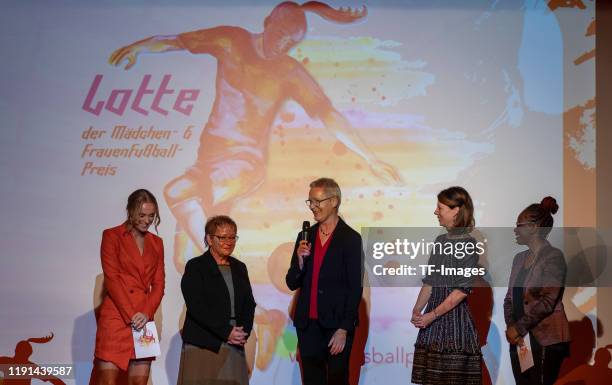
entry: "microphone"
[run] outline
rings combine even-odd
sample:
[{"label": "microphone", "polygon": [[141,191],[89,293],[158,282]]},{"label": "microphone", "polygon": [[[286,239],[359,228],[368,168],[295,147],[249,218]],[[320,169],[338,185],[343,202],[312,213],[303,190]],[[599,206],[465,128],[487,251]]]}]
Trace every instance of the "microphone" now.
[{"label": "microphone", "polygon": [[308,221],[303,221],[302,227],[301,240],[308,242],[308,231],[310,227],[310,222]]},{"label": "microphone", "polygon": [[[306,241],[308,244],[308,231],[310,227],[310,222],[308,221],[303,221],[302,227],[302,231],[300,235],[301,241]],[[305,269],[306,261],[306,259],[310,256],[308,255],[304,255],[303,257],[302,255],[303,266],[301,266],[301,270]]]}]

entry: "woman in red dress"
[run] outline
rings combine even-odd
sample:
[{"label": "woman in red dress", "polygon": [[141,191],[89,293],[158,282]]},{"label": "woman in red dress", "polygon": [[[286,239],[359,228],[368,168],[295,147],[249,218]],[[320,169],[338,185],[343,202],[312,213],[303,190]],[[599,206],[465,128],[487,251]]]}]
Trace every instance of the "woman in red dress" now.
[{"label": "woman in red dress", "polygon": [[106,293],[99,313],[95,352],[98,385],[115,385],[119,370],[128,371],[128,384],[133,385],[147,385],[151,359],[135,359],[132,335],[132,329],[141,330],[147,322],[152,320],[164,294],[165,279],[164,266],[164,251],[162,239],[147,231],[153,223],[156,229],[160,222],[158,206],[155,197],[145,189],[135,190],[128,198],[126,222],[116,227],[104,230],[101,245],[101,257]]}]

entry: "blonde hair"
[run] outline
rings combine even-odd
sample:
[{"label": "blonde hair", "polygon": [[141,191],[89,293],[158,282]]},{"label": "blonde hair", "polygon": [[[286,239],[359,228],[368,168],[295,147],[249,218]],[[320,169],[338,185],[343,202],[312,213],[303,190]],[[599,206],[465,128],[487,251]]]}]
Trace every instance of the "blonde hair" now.
[{"label": "blonde hair", "polygon": [[154,223],[156,234],[158,231],[158,226],[161,222],[157,201],[154,195],[149,191],[145,189],[138,189],[133,192],[129,195],[126,207],[127,217],[126,222],[128,229],[132,229],[132,224],[137,220],[142,208],[142,204],[147,203],[152,203],[155,207],[155,216]]}]

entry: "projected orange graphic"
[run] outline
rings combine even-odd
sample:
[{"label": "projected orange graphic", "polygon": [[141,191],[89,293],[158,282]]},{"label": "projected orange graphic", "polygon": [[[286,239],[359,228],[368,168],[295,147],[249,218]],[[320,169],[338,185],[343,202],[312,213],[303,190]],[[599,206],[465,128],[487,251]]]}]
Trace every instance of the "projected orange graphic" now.
[{"label": "projected orange graphic", "polygon": [[[154,53],[183,50],[196,54],[209,54],[217,59],[216,92],[210,115],[201,134],[197,160],[186,172],[170,181],[165,188],[165,198],[177,221],[177,232],[174,243],[174,261],[177,271],[183,272],[189,240],[201,251],[205,223],[208,216],[229,212],[236,201],[251,194],[265,181],[269,144],[274,122],[277,117],[288,123],[295,119],[294,114],[281,111],[284,103],[291,100],[297,102],[311,118],[320,120],[340,144],[334,146],[334,152],[350,150],[368,163],[371,173],[387,184],[401,184],[401,178],[394,167],[382,161],[371,151],[345,117],[334,106],[322,88],[301,62],[288,55],[289,51],[305,39],[307,28],[305,12],[312,12],[331,22],[348,24],[364,19],[368,9],[334,8],[320,2],[312,1],[301,5],[293,2],[285,2],[278,4],[265,19],[263,33],[252,33],[240,27],[221,26],[168,36],[152,36],[116,50],[108,60],[117,67],[127,60],[126,71],[135,65],[139,54],[145,52]],[[261,370],[265,369],[273,358],[275,348],[288,320],[283,312],[258,306],[256,310],[257,358],[254,364]],[[254,348],[247,347],[249,362],[253,363]]]},{"label": "projected orange graphic", "polygon": [[[328,97],[314,78],[301,63],[288,55],[289,51],[304,39],[307,27],[305,12],[313,12],[329,21],[346,24],[361,20],[368,14],[366,9],[335,9],[321,2],[312,1],[301,5],[291,2],[283,2],[276,6],[265,20],[263,33],[252,33],[240,27],[221,26],[184,33],[174,36],[153,36],[118,49],[111,55],[109,62],[117,66],[127,60],[126,70],[135,65],[138,55],[143,52],[162,52],[185,50],[195,54],[208,54],[217,58],[216,95],[210,115],[201,135],[197,159],[194,165],[183,174],[170,181],[165,188],[165,198],[178,223],[196,246],[200,249],[204,235],[204,224],[208,216],[229,211],[235,201],[252,193],[263,183],[266,174],[269,140],[273,123],[285,101],[293,100],[301,105],[311,118],[320,119],[338,141],[366,161],[372,173],[386,183],[401,183],[400,176],[394,167],[380,160],[370,150],[344,116],[336,110]],[[178,271],[182,272],[185,261],[184,248],[187,242],[179,230],[175,242],[174,260]]]},{"label": "projected orange graphic", "polygon": [[[50,342],[53,338],[53,332],[51,335],[40,338],[31,338],[24,340],[18,342],[15,348],[15,354],[13,357],[3,356],[0,357],[0,365],[15,365],[14,367],[22,368],[26,365],[33,369],[27,373],[29,378],[24,378],[20,377],[15,379],[10,379],[10,373],[4,373],[4,378],[1,384],[4,385],[30,385],[33,378],[48,382],[50,382],[55,385],[65,385],[65,382],[56,377],[47,375],[40,374],[39,365],[30,361],[30,357],[33,353],[33,349],[31,343],[44,344]],[[33,373],[30,377],[29,373]]]}]

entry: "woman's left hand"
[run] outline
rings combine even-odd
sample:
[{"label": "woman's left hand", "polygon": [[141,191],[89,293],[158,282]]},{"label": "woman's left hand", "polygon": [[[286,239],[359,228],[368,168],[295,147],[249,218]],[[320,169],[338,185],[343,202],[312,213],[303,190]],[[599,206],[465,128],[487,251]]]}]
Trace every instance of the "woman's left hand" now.
[{"label": "woman's left hand", "polygon": [[507,340],[511,345],[515,345],[520,342],[522,342],[522,337],[521,337],[519,332],[518,331],[514,326],[510,326],[506,331],[506,336]]},{"label": "woman's left hand", "polygon": [[429,326],[435,319],[436,318],[432,311],[424,314],[419,318],[415,320],[414,325],[418,328],[425,328]]}]

